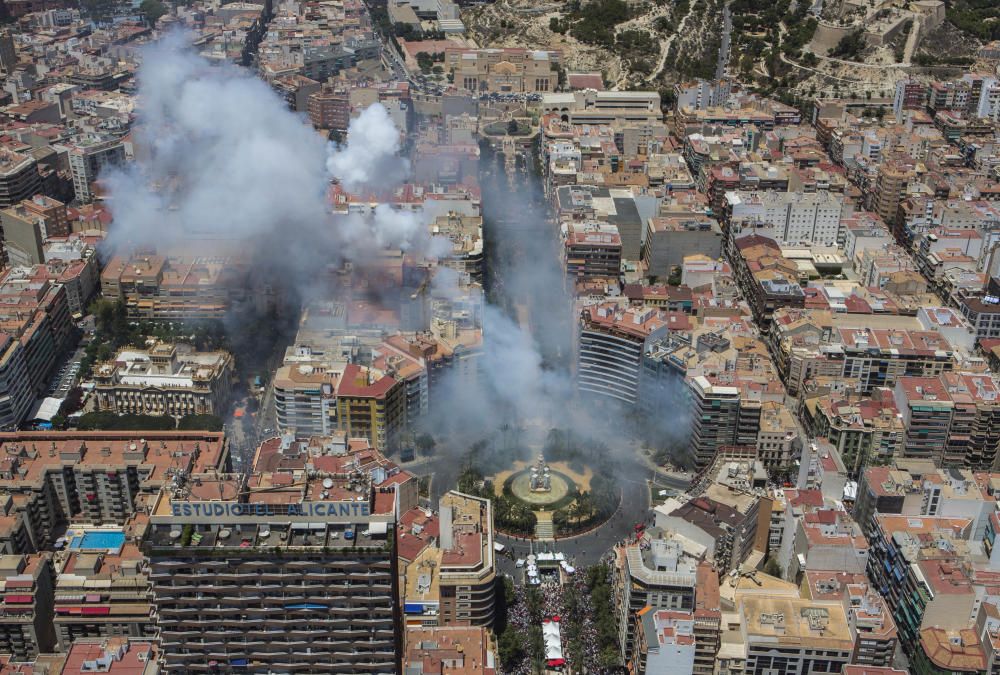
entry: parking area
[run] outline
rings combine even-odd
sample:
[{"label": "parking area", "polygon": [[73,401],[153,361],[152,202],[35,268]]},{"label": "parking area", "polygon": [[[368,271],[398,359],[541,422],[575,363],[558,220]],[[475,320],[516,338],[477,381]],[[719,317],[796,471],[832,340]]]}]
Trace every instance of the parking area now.
[{"label": "parking area", "polygon": [[75,386],[81,367],[81,363],[84,353],[82,348],[75,351],[71,356],[54,374],[51,379],[46,392],[46,397],[64,398],[68,395],[70,390]]}]

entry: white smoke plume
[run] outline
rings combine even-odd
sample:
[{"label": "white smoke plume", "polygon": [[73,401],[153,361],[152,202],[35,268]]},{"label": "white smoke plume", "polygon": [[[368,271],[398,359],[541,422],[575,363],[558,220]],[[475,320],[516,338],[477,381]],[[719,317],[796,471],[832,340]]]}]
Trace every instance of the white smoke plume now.
[{"label": "white smoke plume", "polygon": [[400,135],[384,106],[372,105],[350,121],[346,141],[343,145],[332,144],[326,165],[329,172],[349,191],[380,189],[403,180],[409,172],[409,163],[399,157],[400,147]]},{"label": "white smoke plume", "polygon": [[101,176],[108,187],[115,224],[109,240],[111,247],[187,243],[198,236],[233,239],[288,255],[298,271],[346,259],[363,259],[382,247],[397,247],[419,253],[435,251],[427,226],[418,215],[381,208],[366,216],[334,216],[328,201],[331,179],[339,179],[346,188],[389,191],[410,171],[408,161],[398,156],[400,134],[382,105],[374,104],[352,122],[344,148],[334,148],[302,117],[292,112],[266,84],[251,73],[235,66],[211,64],[188,48],[188,34],[177,32],[146,48],[138,74],[140,111],[134,133],[137,161]]}]

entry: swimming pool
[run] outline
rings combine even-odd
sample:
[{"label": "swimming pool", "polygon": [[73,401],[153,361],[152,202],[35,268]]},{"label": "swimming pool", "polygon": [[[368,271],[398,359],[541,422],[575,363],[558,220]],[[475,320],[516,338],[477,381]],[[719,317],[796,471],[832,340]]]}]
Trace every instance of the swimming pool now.
[{"label": "swimming pool", "polygon": [[108,531],[99,530],[95,531],[87,531],[80,535],[73,536],[69,544],[69,550],[96,551],[119,551],[125,543],[125,534],[120,531]]}]

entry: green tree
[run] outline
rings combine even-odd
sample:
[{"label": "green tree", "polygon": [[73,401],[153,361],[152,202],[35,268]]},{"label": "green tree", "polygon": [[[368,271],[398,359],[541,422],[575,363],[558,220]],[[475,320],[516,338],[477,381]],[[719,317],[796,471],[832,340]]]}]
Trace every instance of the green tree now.
[{"label": "green tree", "polygon": [[115,302],[106,298],[99,298],[92,303],[87,311],[95,317],[95,326],[97,330],[103,333],[110,333],[112,328],[112,323],[115,313]]},{"label": "green tree", "polygon": [[188,415],[181,418],[176,427],[180,430],[192,430],[217,432],[223,430],[223,421],[219,416],[204,414],[199,415]]},{"label": "green tree", "polygon": [[606,647],[598,654],[598,664],[605,669],[613,669],[618,667],[621,663],[621,658],[617,650],[613,647]]},{"label": "green tree", "polygon": [[503,576],[504,592],[504,596],[506,604],[509,607],[514,605],[516,601],[515,586],[513,580],[508,576]]},{"label": "green tree", "polygon": [[763,570],[768,575],[780,578],[782,577],[782,571],[781,567],[778,563],[775,558],[769,558],[764,567]]},{"label": "green tree", "polygon": [[436,447],[436,441],[430,434],[422,433],[415,438],[415,446],[422,456],[429,456],[433,455]]},{"label": "green tree", "polygon": [[139,11],[150,25],[155,25],[159,18],[168,13],[167,7],[159,0],[142,0],[139,6]]},{"label": "green tree", "polygon": [[146,431],[165,430],[174,430],[176,426],[174,418],[167,416],[129,415],[115,415],[113,412],[90,412],[81,416],[78,425],[78,429],[87,431],[102,430]]},{"label": "green tree", "polygon": [[425,74],[429,73],[433,67],[434,61],[432,55],[427,52],[418,52],[416,55],[416,61],[421,71]]},{"label": "green tree", "polygon": [[524,635],[510,626],[509,625],[500,636],[498,643],[498,654],[502,665],[504,666],[505,670],[512,671],[518,666],[525,657],[524,646],[526,642]]},{"label": "green tree", "polygon": [[858,29],[846,35],[841,39],[830,53],[830,56],[847,60],[855,59],[860,55],[865,45],[864,35],[862,29]]},{"label": "green tree", "polygon": [[545,650],[544,635],[540,623],[533,623],[529,629],[529,651],[534,671],[538,673],[544,672],[543,670],[545,663]]},{"label": "green tree", "polygon": [[83,391],[78,385],[69,391],[66,397],[60,405],[58,413],[61,416],[66,417],[80,410],[83,406]]}]

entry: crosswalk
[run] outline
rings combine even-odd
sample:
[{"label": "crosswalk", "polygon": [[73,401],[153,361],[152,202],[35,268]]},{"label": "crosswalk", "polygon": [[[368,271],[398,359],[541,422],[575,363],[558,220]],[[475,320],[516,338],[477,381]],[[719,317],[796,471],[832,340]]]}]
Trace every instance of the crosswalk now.
[{"label": "crosswalk", "polygon": [[553,522],[550,514],[546,513],[539,513],[536,523],[535,535],[538,540],[554,540],[555,531]]}]

